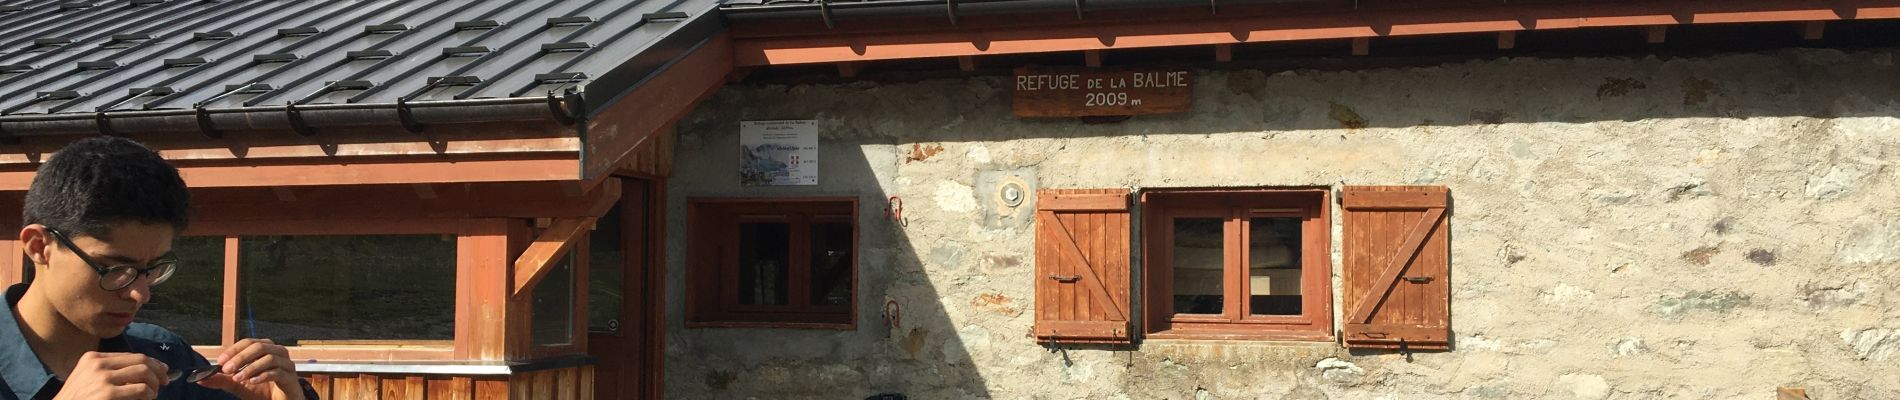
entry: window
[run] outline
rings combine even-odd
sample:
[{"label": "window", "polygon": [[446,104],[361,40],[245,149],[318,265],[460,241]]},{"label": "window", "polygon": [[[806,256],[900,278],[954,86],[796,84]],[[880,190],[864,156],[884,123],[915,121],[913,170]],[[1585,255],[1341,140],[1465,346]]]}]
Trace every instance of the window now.
[{"label": "window", "polygon": [[1322,190],[1155,191],[1144,195],[1147,288],[1146,299],[1148,333],[1156,337],[1309,340],[1331,340],[1331,275],[1326,191]]},{"label": "window", "polygon": [[457,240],[453,234],[402,235],[239,236],[239,337],[269,338],[286,345],[376,345],[395,344],[449,346],[454,336]]},{"label": "window", "polygon": [[565,345],[574,343],[573,337],[574,325],[574,281],[579,249],[570,253],[533,288],[531,317],[532,343],[537,346],[548,345]]},{"label": "window", "polygon": [[852,198],[824,198],[820,199],[693,199],[690,211],[689,292],[694,293],[688,305],[689,322],[697,326],[754,326],[854,328],[855,280],[857,243],[856,200]]},{"label": "window", "polygon": [[596,227],[590,234],[588,255],[590,266],[588,274],[588,331],[602,333],[618,333],[622,327],[620,320],[624,298],[624,263],[626,255],[622,241],[621,207],[614,207],[604,216],[597,220]]},{"label": "window", "polygon": [[172,251],[179,264],[173,275],[165,284],[153,288],[151,300],[137,314],[142,321],[164,327],[185,338],[192,345],[214,346],[222,344],[222,311],[224,288],[224,267],[226,238],[219,236],[182,236],[174,240]]}]

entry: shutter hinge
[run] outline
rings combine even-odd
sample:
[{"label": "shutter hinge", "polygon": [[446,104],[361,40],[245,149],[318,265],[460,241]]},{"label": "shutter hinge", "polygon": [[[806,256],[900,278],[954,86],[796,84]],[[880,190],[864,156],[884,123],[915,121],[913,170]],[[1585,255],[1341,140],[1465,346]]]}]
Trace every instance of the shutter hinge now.
[{"label": "shutter hinge", "polygon": [[1051,275],[1047,278],[1063,283],[1073,283],[1078,281],[1082,277],[1079,275]]},{"label": "shutter hinge", "polygon": [[1403,277],[1402,279],[1408,282],[1418,284],[1422,284],[1430,282],[1433,277],[1419,276],[1413,277]]}]

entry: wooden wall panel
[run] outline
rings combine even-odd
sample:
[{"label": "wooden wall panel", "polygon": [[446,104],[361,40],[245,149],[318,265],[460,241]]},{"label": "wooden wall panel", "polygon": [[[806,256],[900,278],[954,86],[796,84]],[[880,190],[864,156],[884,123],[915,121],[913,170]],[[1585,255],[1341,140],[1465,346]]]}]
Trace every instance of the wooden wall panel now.
[{"label": "wooden wall panel", "polygon": [[476,376],[308,373],[304,375],[323,400],[545,400],[550,399],[573,400],[593,400],[593,375],[591,365],[519,373],[509,376]]}]

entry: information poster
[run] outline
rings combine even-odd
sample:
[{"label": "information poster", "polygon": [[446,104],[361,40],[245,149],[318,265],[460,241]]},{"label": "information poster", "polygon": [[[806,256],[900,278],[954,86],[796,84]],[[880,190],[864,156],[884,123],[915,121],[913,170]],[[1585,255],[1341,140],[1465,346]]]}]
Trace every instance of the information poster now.
[{"label": "information poster", "polygon": [[816,120],[782,120],[778,121],[741,121],[741,183],[746,186],[773,186],[816,185],[818,181],[818,130]]}]

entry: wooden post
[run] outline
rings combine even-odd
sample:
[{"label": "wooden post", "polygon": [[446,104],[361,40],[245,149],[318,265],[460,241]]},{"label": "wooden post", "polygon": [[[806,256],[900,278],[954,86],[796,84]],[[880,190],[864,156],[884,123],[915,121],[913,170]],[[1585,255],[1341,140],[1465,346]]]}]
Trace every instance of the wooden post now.
[{"label": "wooden post", "polygon": [[466,235],[458,238],[457,265],[457,303],[455,324],[456,358],[464,359],[502,361],[507,356],[508,322],[513,313],[526,310],[509,307],[510,275],[509,232],[515,229],[526,230],[525,226],[510,223],[508,219],[488,219],[477,222],[476,228]]},{"label": "wooden post", "polygon": [[221,314],[221,344],[230,345],[238,341],[238,322],[239,308],[238,303],[239,293],[238,289],[240,249],[238,237],[234,235],[225,237],[225,249],[222,270],[224,282],[222,290],[223,294],[220,310]]}]

